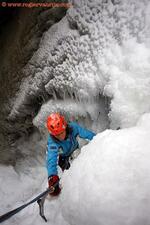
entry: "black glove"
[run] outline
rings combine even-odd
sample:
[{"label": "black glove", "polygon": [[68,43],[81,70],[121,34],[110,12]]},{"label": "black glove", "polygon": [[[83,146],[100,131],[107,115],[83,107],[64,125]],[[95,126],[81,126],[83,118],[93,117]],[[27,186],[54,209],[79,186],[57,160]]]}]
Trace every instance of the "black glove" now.
[{"label": "black glove", "polygon": [[48,178],[48,182],[49,188],[54,188],[54,190],[51,194],[50,192],[50,195],[55,196],[59,195],[59,194],[61,190],[61,188],[59,186],[59,177],[57,175],[53,175]]}]

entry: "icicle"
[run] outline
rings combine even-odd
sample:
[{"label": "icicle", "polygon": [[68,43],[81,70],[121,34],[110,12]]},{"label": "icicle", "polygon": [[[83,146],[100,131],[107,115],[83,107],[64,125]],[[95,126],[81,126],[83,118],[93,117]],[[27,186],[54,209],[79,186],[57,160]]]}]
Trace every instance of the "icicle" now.
[{"label": "icicle", "polygon": [[55,90],[53,88],[53,94],[54,100],[57,100],[57,98]]}]

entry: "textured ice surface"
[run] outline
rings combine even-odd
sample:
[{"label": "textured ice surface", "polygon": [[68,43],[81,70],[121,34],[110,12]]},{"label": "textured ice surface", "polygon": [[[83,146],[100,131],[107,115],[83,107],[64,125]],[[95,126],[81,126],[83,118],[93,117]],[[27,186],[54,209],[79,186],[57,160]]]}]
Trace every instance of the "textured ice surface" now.
[{"label": "textured ice surface", "polygon": [[98,134],[87,146],[83,147],[80,155],[73,163],[69,171],[65,171],[63,178],[63,186],[64,186],[61,198],[62,202],[63,214],[67,221],[72,225],[76,224],[83,225],[133,225],[142,225],[140,224],[149,225],[150,223],[149,213],[150,203],[150,195],[149,191],[150,187],[150,169],[149,165],[150,155],[150,141],[149,137],[150,129],[150,114],[148,114],[143,116],[136,127],[128,128],[116,131],[108,130]]},{"label": "textured ice surface", "polygon": [[[149,20],[150,10],[150,2],[146,0],[126,0],[122,1],[116,0],[112,1],[74,0],[72,8],[68,10],[66,17],[44,34],[38,50],[23,70],[26,77],[22,83],[9,118],[16,118],[29,113],[28,106],[32,107],[34,100],[42,99],[41,107],[33,121],[38,128],[44,126],[46,116],[54,110],[58,110],[70,116],[86,118],[85,123],[89,119],[95,124],[96,130],[103,131],[107,122],[101,126],[102,121],[97,117],[102,105],[100,101],[102,94],[110,99],[110,110],[109,114],[111,128],[125,128],[120,130],[107,130],[97,135],[92,142],[82,149],[81,155],[74,161],[70,170],[64,173],[62,197],[57,201],[47,202],[46,213],[50,219],[49,224],[72,225],[90,224],[95,225],[150,225],[149,217],[150,199],[149,193],[150,185],[150,171],[149,166],[150,156],[149,152],[150,146],[149,136],[150,130],[149,115],[141,116],[150,111],[150,36],[150,24]],[[11,220],[10,224],[14,225],[41,224],[46,223],[38,219],[36,209],[32,206],[16,218]],[[10,204],[14,203],[13,199],[20,201],[20,194],[12,196],[12,191],[15,193],[11,184],[2,182],[0,194],[3,198],[3,209],[8,209],[9,197],[4,191],[6,184],[6,189],[11,195]],[[31,169],[31,183],[43,181],[43,175],[38,172],[38,176],[33,177],[34,173]],[[22,187],[23,193],[27,193],[27,178],[25,176]],[[5,175],[8,179],[15,176],[6,170]],[[12,183],[15,189],[18,178],[14,178]],[[140,122],[135,126],[140,117]],[[103,113],[105,112],[103,103]],[[62,217],[62,207],[64,217]]]},{"label": "textured ice surface", "polygon": [[149,67],[150,55],[149,35],[150,27],[149,19],[150,9],[150,2],[147,0],[131,0],[129,5],[129,0],[121,1],[102,1],[81,0],[83,1],[72,0],[73,7],[68,10],[66,16],[60,22],[49,29],[43,36],[39,48],[28,63],[24,69],[25,76],[28,76],[22,84],[21,88],[9,118],[14,118],[27,112],[26,108],[34,98],[41,97],[43,102],[53,98],[57,103],[57,99],[63,101],[68,98],[73,101],[84,102],[88,104],[90,99],[94,102],[101,94],[111,98],[110,112],[111,128],[124,127],[128,127],[134,125],[142,113],[149,111],[149,103],[147,100],[149,97],[149,79],[150,65]]},{"label": "textured ice surface", "polygon": [[[33,123],[34,125],[43,131],[43,128],[47,127],[46,126],[46,120],[48,115],[53,112],[60,112],[66,115],[66,120],[71,121],[75,120],[79,121],[79,117],[82,117],[82,120],[80,122],[91,129],[93,129],[98,132],[99,131],[103,131],[109,125],[107,113],[108,113],[107,109],[105,107],[105,100],[106,99],[102,98],[97,101],[92,101],[84,102],[72,101],[71,99],[67,99],[63,101],[59,100],[51,100],[44,104],[42,106],[37,116],[34,118]],[[97,121],[97,123],[92,123],[92,127],[90,121],[95,122],[93,121]]]}]

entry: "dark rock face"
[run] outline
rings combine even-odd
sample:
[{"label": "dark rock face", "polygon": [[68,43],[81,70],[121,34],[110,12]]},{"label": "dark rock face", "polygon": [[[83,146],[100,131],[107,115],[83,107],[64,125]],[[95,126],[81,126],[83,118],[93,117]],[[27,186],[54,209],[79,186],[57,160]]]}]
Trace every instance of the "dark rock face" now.
[{"label": "dark rock face", "polygon": [[[8,122],[7,117],[10,112],[12,105],[11,106],[12,99],[16,97],[16,94],[19,89],[20,84],[25,75],[22,71],[22,69],[27,63],[38,48],[41,39],[44,32],[49,29],[52,25],[56,23],[64,17],[66,13],[66,8],[38,8],[0,8],[0,57],[1,61],[0,72],[0,134],[0,163],[10,163],[12,164],[14,160],[15,150],[12,146],[15,140],[25,134],[27,136],[33,132],[33,127],[30,116],[25,118],[21,118],[17,122],[9,121]],[[33,102],[33,110],[37,107],[35,102]],[[9,155],[4,153],[9,149]]]}]

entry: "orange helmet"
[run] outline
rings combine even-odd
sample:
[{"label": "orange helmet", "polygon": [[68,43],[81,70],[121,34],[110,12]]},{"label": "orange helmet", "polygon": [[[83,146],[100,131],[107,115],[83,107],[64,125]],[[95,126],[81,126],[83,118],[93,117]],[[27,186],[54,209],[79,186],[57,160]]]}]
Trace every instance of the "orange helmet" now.
[{"label": "orange helmet", "polygon": [[67,126],[67,122],[66,122],[64,117],[58,113],[53,113],[49,115],[47,119],[47,128],[51,135],[52,134],[54,136],[58,135],[65,130]]}]

